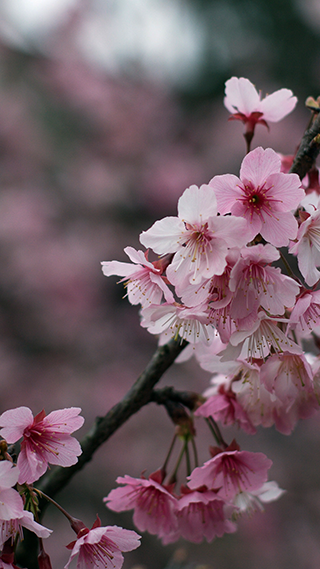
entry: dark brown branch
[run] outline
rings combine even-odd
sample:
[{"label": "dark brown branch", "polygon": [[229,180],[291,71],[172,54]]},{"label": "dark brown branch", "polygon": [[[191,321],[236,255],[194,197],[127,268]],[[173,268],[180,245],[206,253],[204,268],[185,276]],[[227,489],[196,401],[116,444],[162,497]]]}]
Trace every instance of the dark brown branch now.
[{"label": "dark brown branch", "polygon": [[301,180],[302,180],[314,164],[317,157],[320,151],[320,140],[318,140],[320,133],[320,113],[318,113],[310,128],[306,130],[290,170],[290,173],[294,173],[298,174]]},{"label": "dark brown branch", "polygon": [[[103,417],[98,417],[91,429],[81,442],[82,453],[78,461],[74,466],[67,468],[59,467],[52,471],[46,473],[38,485],[39,489],[52,497],[66,486],[72,477],[80,470],[91,460],[96,450],[123,424],[142,407],[149,402],[153,388],[157,383],[165,372],[171,365],[187,344],[187,341],[181,341],[171,340],[169,343],[158,348],[144,371],[122,400],[118,403]],[[41,505],[45,508],[45,501]]]}]

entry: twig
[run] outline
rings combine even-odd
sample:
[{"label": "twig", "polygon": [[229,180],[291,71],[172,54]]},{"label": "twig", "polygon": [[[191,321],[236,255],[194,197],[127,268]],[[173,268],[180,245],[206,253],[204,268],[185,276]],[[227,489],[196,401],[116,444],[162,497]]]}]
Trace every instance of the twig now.
[{"label": "twig", "polygon": [[[157,383],[165,372],[171,365],[187,344],[187,341],[181,341],[171,340],[169,343],[158,348],[146,368],[122,400],[118,403],[103,417],[98,417],[93,426],[81,442],[82,452],[77,463],[73,467],[65,468],[59,467],[45,474],[38,485],[40,490],[52,497],[66,486],[72,477],[88,463],[92,458],[96,450],[123,424],[142,407],[149,402],[153,388]],[[41,501],[40,506],[42,511],[45,507],[47,502]]]},{"label": "twig", "polygon": [[320,113],[318,113],[311,126],[311,127],[306,130],[293,162],[290,173],[297,173],[302,181],[304,177],[312,167],[320,151],[320,142],[318,138],[320,134]]}]

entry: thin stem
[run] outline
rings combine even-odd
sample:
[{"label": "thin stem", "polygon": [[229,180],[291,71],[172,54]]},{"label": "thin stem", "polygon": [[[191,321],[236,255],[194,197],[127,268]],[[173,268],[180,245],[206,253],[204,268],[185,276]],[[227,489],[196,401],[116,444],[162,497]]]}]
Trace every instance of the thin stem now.
[{"label": "thin stem", "polygon": [[47,495],[43,492],[36,488],[34,488],[34,491],[38,493],[40,497],[44,498],[51,503],[58,509],[60,510],[63,515],[67,518],[71,525],[73,524],[74,520],[74,518],[70,515],[69,515],[67,511],[54,500]]},{"label": "thin stem", "polygon": [[217,424],[212,417],[210,417],[205,419],[207,424],[213,435],[218,445],[226,449],[228,445],[226,443],[223,438],[219,428]]},{"label": "thin stem", "polygon": [[194,456],[195,467],[198,467],[199,462],[198,459],[198,455],[196,446],[195,441],[193,436],[191,440]]},{"label": "thin stem", "polygon": [[172,441],[170,445],[169,450],[167,454],[166,458],[161,470],[163,470],[164,474],[166,471],[167,465],[172,452],[177,438],[177,434],[175,433],[173,437]]},{"label": "thin stem", "polygon": [[187,442],[185,439],[183,446],[181,450],[177,461],[176,466],[172,475],[170,478],[170,482],[176,482],[178,469],[179,469],[183,456],[186,450]]},{"label": "thin stem", "polygon": [[186,463],[187,475],[188,477],[191,473],[191,468],[190,457],[188,443],[187,439],[186,440],[185,449],[186,459]]}]

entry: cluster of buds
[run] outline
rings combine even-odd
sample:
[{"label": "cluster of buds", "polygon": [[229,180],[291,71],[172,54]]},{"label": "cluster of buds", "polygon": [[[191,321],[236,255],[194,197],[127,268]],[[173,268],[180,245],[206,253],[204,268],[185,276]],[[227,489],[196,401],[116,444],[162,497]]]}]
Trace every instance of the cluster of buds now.
[{"label": "cluster of buds", "polygon": [[[256,125],[280,120],[293,110],[297,100],[289,89],[282,89],[263,99],[248,79],[232,77],[226,84],[225,106],[232,113],[231,118],[241,120],[246,126],[247,153],[241,164],[239,176],[228,174],[216,176],[200,187],[192,184],[179,198],[177,215],[158,220],[139,237],[146,250],[124,249],[132,263],[106,261],[101,264],[104,275],[120,275],[127,288],[128,298],[132,304],[141,304],[141,326],[159,337],[160,346],[172,338],[189,343],[180,357],[181,362],[194,355],[203,369],[213,373],[212,386],[204,395],[206,400],[193,414],[205,418],[212,427],[217,443],[208,462],[187,473],[188,479],[178,492],[158,474],[138,479],[127,476],[116,479],[123,487],[111,491],[105,502],[115,511],[134,509],[134,521],[139,530],[157,534],[166,544],[181,536],[197,543],[235,530],[234,518],[244,511],[263,506],[261,502],[278,498],[283,493],[274,482],[266,482],[271,461],[261,453],[242,452],[237,444],[225,445],[216,422],[226,425],[235,424],[249,434],[254,434],[257,426],[275,427],[284,434],[290,434],[298,420],[308,418],[320,408],[319,359],[304,352],[304,340],[316,337],[320,323],[320,293],[317,289],[320,277],[320,208],[319,195],[301,182],[299,175],[288,172],[287,160],[270,148],[250,148]],[[286,254],[296,256],[301,275],[293,275]]]}]

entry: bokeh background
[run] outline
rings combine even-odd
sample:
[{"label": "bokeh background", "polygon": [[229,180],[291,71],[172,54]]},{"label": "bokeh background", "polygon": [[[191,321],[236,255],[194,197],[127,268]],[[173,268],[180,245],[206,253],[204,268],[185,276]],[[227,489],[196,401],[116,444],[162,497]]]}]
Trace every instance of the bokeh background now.
[{"label": "bokeh background", "polygon": [[[316,0],[0,0],[0,411],[26,404],[35,413],[68,406],[81,406],[86,422],[78,436],[84,435],[97,415],[102,415],[123,396],[144,368],[156,346],[156,339],[140,328],[138,309],[129,305],[115,279],[102,277],[100,260],[126,260],[123,248],[128,245],[139,247],[138,235],[160,217],[175,214],[177,199],[190,183],[204,184],[216,174],[238,171],[245,149],[241,124],[227,122],[228,114],[223,105],[224,82],[233,75],[247,77],[266,93],[282,87],[291,88],[300,100],[296,111],[269,131],[258,126],[255,142],[288,155],[294,153],[309,118],[303,102],[308,95],[320,95],[320,2]],[[146,534],[139,549],[126,556],[124,569],[192,569],[199,567],[210,569],[318,569],[320,565],[320,421],[319,416],[298,425],[290,438],[271,429],[251,438],[226,431],[229,441],[235,434],[246,449],[264,451],[274,462],[270,476],[288,491],[280,501],[268,506],[265,513],[239,521],[239,533],[199,546],[181,542],[163,548],[156,538]],[[133,529],[130,513],[122,516],[107,511],[101,500],[114,486],[117,475],[150,473],[161,465],[172,437],[172,427],[163,409],[150,405],[124,425],[59,497],[61,503],[90,527],[98,512],[104,525],[116,524]],[[63,547],[74,538],[62,516],[49,509],[43,522],[56,531],[46,544],[54,569],[64,567],[70,553]],[[160,384],[203,391],[211,377],[191,362],[172,367]],[[201,423],[198,427],[201,460],[208,459],[207,446],[212,442]]]}]

